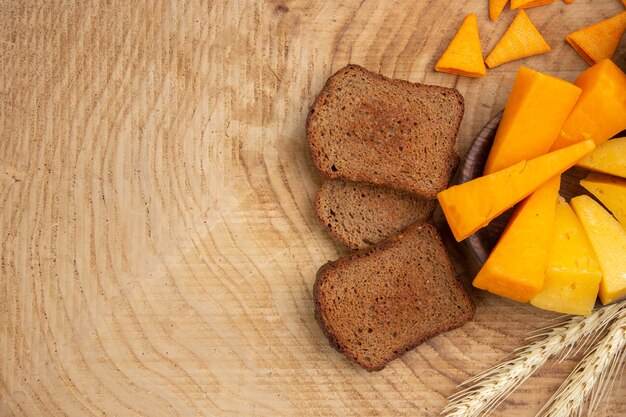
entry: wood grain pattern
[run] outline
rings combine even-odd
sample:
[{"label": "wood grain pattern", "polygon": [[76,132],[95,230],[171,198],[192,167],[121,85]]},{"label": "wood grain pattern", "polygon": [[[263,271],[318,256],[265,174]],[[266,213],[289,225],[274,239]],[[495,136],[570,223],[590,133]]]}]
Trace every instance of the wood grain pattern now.
[{"label": "wood grain pattern", "polygon": [[[485,55],[514,16],[507,10],[496,23],[487,20],[487,1],[359,1],[265,0],[181,1],[61,0],[54,2],[0,0],[0,342],[0,416],[147,416],[436,415],[459,382],[491,365],[522,343],[526,333],[549,322],[554,316],[474,291],[478,309],[475,322],[428,342],[379,373],[367,375],[331,349],[314,321],[311,291],[317,267],[342,252],[317,224],[311,204],[320,181],[306,150],[303,127],[308,107],[328,75],[350,61],[398,78],[456,87],[466,96],[466,112],[457,149],[464,154],[476,133],[501,109],[519,63],[504,64],[477,81],[434,72],[432,68],[465,14],[478,13]],[[623,10],[618,0],[578,1],[568,7],[561,2],[527,11],[554,51],[525,60],[524,64],[571,80],[587,65],[562,41],[567,33]],[[575,363],[571,360],[551,364],[501,406],[496,415],[521,416],[536,412]],[[596,414],[610,416],[626,413],[626,398],[623,383]],[[467,283],[476,269],[451,245],[460,274]],[[615,60],[623,67],[626,57],[621,45]]]}]

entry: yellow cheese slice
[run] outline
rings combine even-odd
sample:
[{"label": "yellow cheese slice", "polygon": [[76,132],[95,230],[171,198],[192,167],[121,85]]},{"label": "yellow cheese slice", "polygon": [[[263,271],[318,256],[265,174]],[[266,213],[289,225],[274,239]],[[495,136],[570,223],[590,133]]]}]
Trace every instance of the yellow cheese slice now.
[{"label": "yellow cheese slice", "polygon": [[475,14],[468,14],[453,39],[434,68],[438,71],[469,77],[479,77],[485,75],[486,69],[484,64],[478,30],[477,18]]},{"label": "yellow cheese slice", "polygon": [[599,22],[579,30],[570,34],[566,37],[567,41],[590,66],[606,58],[612,58],[626,29],[626,10],[608,19]]},{"label": "yellow cheese slice", "polygon": [[560,183],[560,176],[556,176],[547,182],[518,206],[498,242],[473,282],[475,287],[521,302],[527,302],[540,292],[543,288],[548,257],[555,217],[555,211]]},{"label": "yellow cheese slice", "polygon": [[609,210],[626,230],[626,179],[618,178],[606,175],[594,173],[590,173],[585,179],[580,181],[580,184],[591,193]]},{"label": "yellow cheese slice", "polygon": [[574,85],[582,89],[579,99],[564,124],[558,137],[551,149],[559,149],[585,139],[593,139],[598,145],[606,141],[626,128],[626,75],[610,59],[605,59],[586,70],[574,81]]},{"label": "yellow cheese slice", "polygon": [[508,1],[509,0],[490,0],[489,3],[489,12],[490,18],[491,20],[495,20],[499,17],[502,12]]},{"label": "yellow cheese slice", "polygon": [[585,194],[571,199],[571,205],[580,221],[590,241],[600,265],[602,272],[599,294],[601,302],[606,305],[626,296],[626,232],[615,218],[590,197]]},{"label": "yellow cheese slice", "polygon": [[548,151],[560,132],[561,128],[577,101],[581,93],[581,89],[568,82],[522,66],[518,70],[514,84],[506,104],[484,171],[487,174],[500,170],[520,161],[542,155]]},{"label": "yellow cheese slice", "polygon": [[556,208],[554,225],[543,289],[531,299],[530,303],[539,308],[565,314],[589,315],[594,307],[597,297],[602,273],[595,254],[580,222],[567,202],[560,198]]},{"label": "yellow cheese slice", "polygon": [[519,59],[547,52],[551,49],[528,17],[524,10],[520,10],[507,30],[487,57],[485,61],[488,68],[493,68],[508,62]]},{"label": "yellow cheese slice", "polygon": [[493,219],[532,193],[551,178],[562,173],[595,148],[595,143],[591,140],[587,140],[563,149],[546,154],[527,161],[520,162],[510,167],[456,186],[451,187],[441,192],[437,196],[448,223],[457,241],[461,241],[487,224]]},{"label": "yellow cheese slice", "polygon": [[[611,140],[600,145],[591,153],[579,161],[578,165],[587,169],[626,178],[626,137]],[[626,112],[624,116],[626,119]]]}]

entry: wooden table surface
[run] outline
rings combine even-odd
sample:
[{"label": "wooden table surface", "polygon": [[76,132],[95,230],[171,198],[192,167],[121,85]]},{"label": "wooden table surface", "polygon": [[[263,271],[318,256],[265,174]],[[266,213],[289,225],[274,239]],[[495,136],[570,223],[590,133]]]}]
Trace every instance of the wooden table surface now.
[{"label": "wooden table surface", "polygon": [[[503,106],[518,66],[523,64],[572,81],[587,66],[564,41],[565,34],[624,10],[618,0],[577,0],[569,7],[560,1],[527,12],[553,49],[551,53],[500,66],[478,80],[433,72],[434,64],[466,14],[477,13],[485,55],[515,16],[507,9],[496,23],[487,19],[487,0],[337,1],[299,0],[167,1],[149,0],[55,1],[0,1],[0,387],[0,416],[302,416],[437,415],[458,384],[491,365],[522,344],[528,332],[548,324],[554,315],[472,290],[477,306],[475,322],[426,343],[389,365],[383,372],[367,374],[330,348],[313,318],[312,287],[317,267],[343,253],[314,218],[311,202],[321,181],[305,146],[304,123],[308,108],[327,77],[349,61],[390,76],[458,88],[466,98],[466,111],[458,140],[458,151],[464,155],[473,137]],[[499,408],[495,416],[533,416],[575,364],[575,359],[550,363]],[[597,416],[614,416],[626,414],[626,383],[622,383],[602,404]],[[449,245],[462,279],[468,284],[475,271],[455,245]],[[626,54],[622,43],[614,60],[624,69]]]}]

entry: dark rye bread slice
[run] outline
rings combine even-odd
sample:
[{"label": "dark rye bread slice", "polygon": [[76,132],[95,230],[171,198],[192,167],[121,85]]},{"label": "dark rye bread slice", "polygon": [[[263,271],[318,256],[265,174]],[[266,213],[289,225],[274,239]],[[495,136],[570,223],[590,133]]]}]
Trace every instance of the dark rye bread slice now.
[{"label": "dark rye bread slice", "polygon": [[315,315],[331,345],[368,371],[382,370],[387,363],[432,337],[441,333],[461,326],[473,317],[474,304],[457,277],[437,230],[430,222],[412,226],[399,235],[378,245],[326,264],[318,271],[314,289]]},{"label": "dark rye bread slice", "polygon": [[425,200],[406,192],[362,182],[353,182],[339,179],[325,181],[316,195],[315,210],[318,217],[335,238],[351,249],[360,249],[368,247],[392,236],[414,223],[421,222],[430,218],[435,210],[436,200]]},{"label": "dark rye bread slice", "polygon": [[453,150],[464,110],[464,99],[456,89],[427,85],[389,78],[369,71],[357,65],[349,65],[333,75],[322,89],[311,108],[307,121],[307,137],[315,164],[329,178],[343,178],[355,181],[363,181],[408,191],[427,199],[434,199],[437,193],[446,187],[456,164],[456,156]]}]

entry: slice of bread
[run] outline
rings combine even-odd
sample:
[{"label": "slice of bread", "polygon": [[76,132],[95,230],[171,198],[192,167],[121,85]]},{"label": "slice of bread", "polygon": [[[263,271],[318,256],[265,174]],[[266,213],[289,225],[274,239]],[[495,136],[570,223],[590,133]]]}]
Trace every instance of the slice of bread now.
[{"label": "slice of bread", "polygon": [[421,84],[388,78],[355,65],[350,65],[336,72],[327,82],[313,104],[307,120],[307,137],[315,164],[327,178],[343,178],[355,181],[362,181],[412,192],[425,199],[434,199],[437,193],[446,187],[454,169],[457,158],[453,149],[464,110],[463,96],[455,89]]},{"label": "slice of bread", "polygon": [[387,363],[432,337],[441,333],[461,326],[473,317],[474,309],[473,302],[458,279],[435,226],[428,222],[410,227],[404,232],[380,244],[324,265],[318,271],[314,289],[315,315],[331,345],[368,371],[382,370]]},{"label": "slice of bread", "polygon": [[339,179],[324,181],[317,194],[315,202],[315,210],[317,215],[333,236],[349,248],[354,249],[360,249],[368,247],[396,234],[410,225],[417,222],[423,222],[431,217],[436,207],[436,200],[425,200],[408,193],[389,188],[361,182],[353,182]]}]

